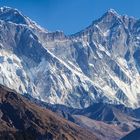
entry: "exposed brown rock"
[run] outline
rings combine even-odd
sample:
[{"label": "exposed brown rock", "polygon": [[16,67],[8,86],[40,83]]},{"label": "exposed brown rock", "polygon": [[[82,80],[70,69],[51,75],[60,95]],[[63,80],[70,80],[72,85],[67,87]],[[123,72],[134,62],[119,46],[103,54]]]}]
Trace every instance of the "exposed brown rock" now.
[{"label": "exposed brown rock", "polygon": [[0,135],[0,139],[3,140],[97,140],[97,139],[94,135],[87,131],[81,128],[73,123],[69,122],[65,119],[61,118],[54,113],[49,110],[40,107],[33,103],[32,103],[20,95],[9,89],[2,86],[0,86]]}]

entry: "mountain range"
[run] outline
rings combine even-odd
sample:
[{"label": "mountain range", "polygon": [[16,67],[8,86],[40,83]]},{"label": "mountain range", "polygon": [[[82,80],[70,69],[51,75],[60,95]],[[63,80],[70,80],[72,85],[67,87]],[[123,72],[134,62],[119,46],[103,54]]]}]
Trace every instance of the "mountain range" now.
[{"label": "mountain range", "polygon": [[[39,104],[45,104],[50,109],[58,114],[62,117],[79,125],[89,131],[95,131],[95,135],[100,139],[104,138],[107,133],[106,139],[115,140],[119,139],[126,134],[139,127],[140,123],[139,119],[140,95],[140,20],[133,17],[119,15],[115,10],[111,9],[106,12],[103,16],[95,21],[89,26],[77,33],[67,36],[62,31],[51,32],[41,27],[36,23],[16,9],[8,7],[1,7],[0,10],[0,84],[22,94],[24,97],[29,96],[29,100],[39,102]],[[105,132],[106,128],[114,129],[114,137],[112,137],[111,132]],[[104,128],[101,132],[99,126]],[[102,133],[100,137],[99,132]]]},{"label": "mountain range", "polygon": [[139,71],[139,21],[132,17],[118,15],[114,10],[110,10],[99,19],[95,21],[87,28],[73,35],[65,36],[64,33],[58,31],[54,32],[50,32],[43,29],[27,17],[21,14],[18,10],[6,7],[2,7],[0,11],[0,26],[1,24],[0,33],[0,64],[1,70],[0,79],[0,83],[17,91],[23,94],[29,94],[34,97],[43,101],[54,104],[55,103],[64,105],[75,108],[85,108],[96,102],[102,102],[114,104],[122,104],[128,107],[136,108],[139,107],[139,96],[140,90],[139,86],[140,82]]}]

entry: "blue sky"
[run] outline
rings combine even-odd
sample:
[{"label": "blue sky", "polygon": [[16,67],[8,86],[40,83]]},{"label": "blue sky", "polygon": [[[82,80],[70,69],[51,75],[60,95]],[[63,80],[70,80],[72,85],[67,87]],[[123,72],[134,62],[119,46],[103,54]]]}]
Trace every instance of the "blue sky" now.
[{"label": "blue sky", "polygon": [[77,32],[91,24],[92,21],[98,18],[109,9],[112,8],[116,10],[119,14],[125,14],[139,18],[140,18],[140,7],[139,9],[140,4],[140,0],[0,0],[0,6],[8,6],[13,7],[18,9],[42,26],[46,28],[51,31],[60,30],[64,31],[65,34],[72,34]]}]

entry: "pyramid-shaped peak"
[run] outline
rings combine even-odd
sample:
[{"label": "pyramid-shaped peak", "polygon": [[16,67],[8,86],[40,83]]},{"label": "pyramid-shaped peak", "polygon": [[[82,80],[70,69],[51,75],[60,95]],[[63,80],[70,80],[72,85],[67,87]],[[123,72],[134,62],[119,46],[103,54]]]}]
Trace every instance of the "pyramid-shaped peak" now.
[{"label": "pyramid-shaped peak", "polygon": [[29,22],[27,17],[21,14],[21,12],[16,9],[10,7],[4,6],[5,7],[1,7],[0,10],[0,20],[9,21],[14,22],[12,23],[23,24],[28,24]]},{"label": "pyramid-shaped peak", "polygon": [[120,17],[120,15],[113,9],[109,9],[106,13],[105,15],[112,15],[110,16]]},{"label": "pyramid-shaped peak", "polygon": [[110,9],[106,12],[114,14],[118,14],[114,9]]},{"label": "pyramid-shaped peak", "polygon": [[42,31],[46,31],[46,30],[42,28],[29,18],[21,13],[18,9],[5,6],[1,7],[0,8],[0,20],[3,20],[7,22],[10,22],[18,24],[22,25],[20,24],[26,25],[32,28],[35,28]]},{"label": "pyramid-shaped peak", "polygon": [[8,10],[13,9],[13,8],[6,6],[2,6],[4,7],[0,7],[1,12],[3,10]]},{"label": "pyramid-shaped peak", "polygon": [[0,8],[0,13],[1,13],[10,12],[8,11],[12,12],[16,12],[20,13],[17,9],[5,6],[1,7]]},{"label": "pyramid-shaped peak", "polygon": [[105,18],[109,18],[107,17],[111,18],[120,19],[121,18],[121,14],[120,16],[114,9],[109,9],[101,18],[101,19]]}]

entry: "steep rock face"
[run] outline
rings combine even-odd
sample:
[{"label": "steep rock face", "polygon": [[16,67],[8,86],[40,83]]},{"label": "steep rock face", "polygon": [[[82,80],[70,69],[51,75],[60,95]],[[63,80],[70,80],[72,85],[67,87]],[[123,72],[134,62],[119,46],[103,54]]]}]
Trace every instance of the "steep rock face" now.
[{"label": "steep rock face", "polygon": [[19,139],[32,139],[37,140],[41,139],[46,140],[55,140],[53,139],[62,140],[86,140],[84,139],[93,140],[97,140],[97,139],[94,135],[87,131],[74,124],[67,121],[66,120],[59,117],[54,113],[46,109],[40,107],[32,103],[28,100],[20,95],[11,90],[6,88],[7,87],[0,86],[0,123],[1,121],[0,130],[0,139],[12,139],[10,140]]},{"label": "steep rock face", "polygon": [[[139,96],[140,90],[138,86],[140,82],[139,69],[139,31],[138,29],[139,25],[139,21],[132,17],[118,15],[114,10],[110,10],[101,17],[101,18],[93,22],[90,26],[83,30],[69,37],[69,39],[66,38],[64,41],[55,41],[45,44],[47,48],[57,56],[59,57],[74,67],[78,68],[88,77],[95,83],[102,88],[104,94],[110,100],[106,102],[117,103],[121,103],[131,107],[139,107]],[[97,92],[94,92],[95,97]]]},{"label": "steep rock face", "polygon": [[118,15],[115,11],[111,10],[104,14],[100,19],[93,22],[90,26],[76,34],[69,36],[65,36],[63,32],[58,31],[54,32],[49,32],[44,30],[35,23],[15,9],[4,7],[0,11],[0,70],[0,83],[12,88],[21,93],[27,93],[43,101],[54,104],[61,104],[77,108],[84,108],[96,102],[105,102],[115,104],[123,104],[134,108],[139,106],[140,83],[139,72],[139,42],[140,44],[139,35],[139,20],[125,16]]},{"label": "steep rock face", "polygon": [[[1,52],[0,50],[1,56],[1,84],[7,85],[7,86],[12,88],[23,93],[28,93],[35,97],[39,98],[42,100],[52,103],[66,104],[75,107],[82,107],[86,106],[86,101],[88,105],[93,100],[87,95],[86,88],[93,87],[90,91],[100,89],[100,87],[96,87],[93,82],[81,72],[74,70],[62,60],[58,58],[46,49],[42,45],[39,41],[37,36],[33,32],[33,31],[24,26],[12,24],[10,23],[6,23],[2,21],[2,26],[5,26],[5,28],[1,28],[1,34],[3,38],[11,38],[7,41],[1,39]],[[103,94],[102,90],[98,91]],[[86,100],[81,101],[84,97]],[[78,93],[74,95],[73,93]],[[75,102],[75,104],[72,103]]]}]

